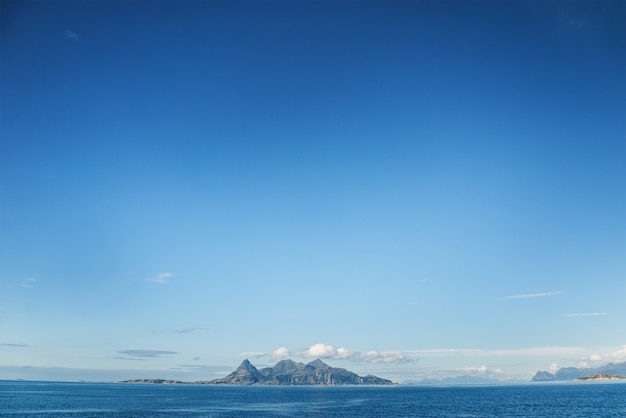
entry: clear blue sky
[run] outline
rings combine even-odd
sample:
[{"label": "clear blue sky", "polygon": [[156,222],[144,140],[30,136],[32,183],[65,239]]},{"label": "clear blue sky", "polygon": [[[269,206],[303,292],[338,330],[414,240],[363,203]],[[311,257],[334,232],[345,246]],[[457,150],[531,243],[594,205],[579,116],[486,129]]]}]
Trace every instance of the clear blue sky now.
[{"label": "clear blue sky", "polygon": [[0,1],[0,378],[75,378],[168,377],[209,380],[247,358],[260,367],[287,356],[301,362],[320,357],[331,364],[400,381],[471,373],[502,378],[529,378],[538,369],[626,360],[626,4],[621,1],[16,1]]}]

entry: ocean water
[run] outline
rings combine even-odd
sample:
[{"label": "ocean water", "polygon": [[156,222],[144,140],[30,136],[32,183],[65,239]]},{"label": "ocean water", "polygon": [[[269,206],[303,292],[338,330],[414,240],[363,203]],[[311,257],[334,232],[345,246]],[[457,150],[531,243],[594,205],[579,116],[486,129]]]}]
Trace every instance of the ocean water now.
[{"label": "ocean water", "polygon": [[149,385],[0,381],[0,417],[247,417],[534,417],[626,417],[626,384],[610,383],[545,384],[513,386],[450,387],[444,388],[395,386],[391,387],[238,387],[179,385]]}]

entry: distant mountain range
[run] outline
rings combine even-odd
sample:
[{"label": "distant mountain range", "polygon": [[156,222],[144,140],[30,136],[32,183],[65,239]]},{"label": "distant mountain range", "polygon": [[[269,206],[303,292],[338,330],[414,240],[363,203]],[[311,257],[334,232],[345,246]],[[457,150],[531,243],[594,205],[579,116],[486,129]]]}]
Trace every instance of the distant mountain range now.
[{"label": "distant mountain range", "polygon": [[237,369],[226,377],[207,382],[207,384],[248,385],[390,385],[395,383],[389,380],[370,375],[362,377],[352,372],[342,368],[335,368],[328,365],[318,359],[306,364],[295,362],[291,360],[284,360],[271,367],[263,368],[258,370],[246,358]]},{"label": "distant mountain range", "polygon": [[538,371],[532,379],[532,382],[565,381],[573,380],[592,377],[597,375],[616,376],[626,376],[626,362],[620,363],[611,363],[595,368],[582,368],[570,367],[562,368],[554,373],[552,373],[545,371]]}]

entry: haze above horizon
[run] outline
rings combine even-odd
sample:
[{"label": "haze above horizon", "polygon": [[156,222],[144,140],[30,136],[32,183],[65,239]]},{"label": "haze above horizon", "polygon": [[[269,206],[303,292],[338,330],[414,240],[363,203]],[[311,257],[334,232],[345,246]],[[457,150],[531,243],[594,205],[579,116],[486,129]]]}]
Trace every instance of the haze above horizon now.
[{"label": "haze above horizon", "polygon": [[288,357],[298,361],[319,358],[362,375],[371,374],[397,381],[468,374],[505,379],[530,378],[535,371],[626,360],[626,4],[622,1],[184,1],[3,1],[0,9],[0,378],[91,379],[169,378],[183,380],[208,380],[225,375],[246,357],[263,367]]}]

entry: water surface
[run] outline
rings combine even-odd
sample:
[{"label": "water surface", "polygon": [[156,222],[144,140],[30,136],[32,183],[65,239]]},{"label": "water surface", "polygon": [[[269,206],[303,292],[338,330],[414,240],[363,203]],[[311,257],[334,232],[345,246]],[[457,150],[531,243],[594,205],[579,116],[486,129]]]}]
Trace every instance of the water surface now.
[{"label": "water surface", "polygon": [[52,418],[65,417],[324,417],[592,417],[626,417],[626,384],[604,383],[568,384],[545,384],[514,386],[453,387],[445,388],[396,386],[392,387],[241,387],[182,385],[141,385],[98,383],[75,383],[4,381],[0,383],[0,416]]}]

